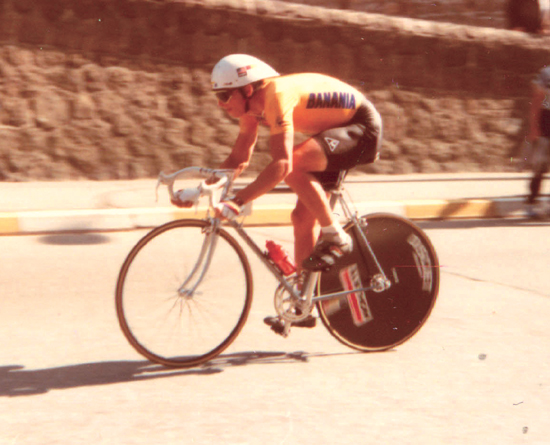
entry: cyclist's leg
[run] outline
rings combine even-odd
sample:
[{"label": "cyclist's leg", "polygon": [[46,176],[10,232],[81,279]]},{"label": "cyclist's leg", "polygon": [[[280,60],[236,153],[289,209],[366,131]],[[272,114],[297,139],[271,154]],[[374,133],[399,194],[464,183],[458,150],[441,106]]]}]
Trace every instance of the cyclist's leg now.
[{"label": "cyclist's leg", "polygon": [[534,173],[530,181],[529,186],[530,193],[527,200],[527,204],[534,204],[536,201],[539,195],[541,187],[543,176],[543,172],[538,171]]},{"label": "cyclist's leg", "polygon": [[327,197],[322,187],[316,179],[311,173],[324,171],[327,167],[328,163],[324,150],[315,139],[311,138],[298,145],[294,148],[293,156],[292,171],[284,180],[296,194],[303,205],[319,222],[323,227],[333,223],[333,217]]},{"label": "cyclist's leg", "polygon": [[[314,173],[324,171],[328,165],[328,159],[325,151],[317,139],[311,138],[295,147],[293,159],[293,171],[285,178],[286,182],[298,196],[300,204],[296,211],[305,216],[306,210],[314,219],[319,221],[321,228],[322,239],[330,244],[324,249],[319,248],[320,252],[311,259],[306,267],[310,269],[309,263],[316,265],[321,262],[324,268],[327,262],[333,261],[332,257],[344,254],[351,250],[351,238],[345,232],[333,215],[327,195]],[[308,258],[313,250],[307,241],[302,248],[298,240],[298,250],[295,251],[297,264],[302,264],[302,259]],[[303,229],[308,228],[308,240],[310,239],[313,228],[311,216],[304,223]],[[320,260],[321,256],[327,260]],[[294,221],[299,221],[297,216]]]},{"label": "cyclist's leg", "polygon": [[302,201],[298,199],[296,206],[291,215],[291,219],[294,233],[294,257],[299,274],[302,269],[302,263],[309,255],[313,249],[318,235],[317,232],[317,220],[314,215],[310,212]]},{"label": "cyclist's leg", "polygon": [[532,162],[533,174],[529,182],[529,194],[526,201],[528,206],[527,211],[528,216],[532,217],[536,217],[540,216],[537,208],[537,201],[539,197],[542,183],[544,176],[548,169],[550,154],[550,140],[546,137],[540,137],[535,143],[535,145]]}]

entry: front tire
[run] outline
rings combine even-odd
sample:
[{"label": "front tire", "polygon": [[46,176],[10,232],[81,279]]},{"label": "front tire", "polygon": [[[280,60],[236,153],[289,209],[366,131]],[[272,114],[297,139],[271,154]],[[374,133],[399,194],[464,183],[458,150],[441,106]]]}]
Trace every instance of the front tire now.
[{"label": "front tire", "polygon": [[[116,290],[116,310],[121,329],[129,342],[139,353],[154,362],[171,367],[193,367],[210,360],[225,350],[235,339],[245,324],[252,302],[252,274],[246,255],[236,240],[223,229],[219,228],[214,236],[216,243],[209,266],[195,291],[187,294],[181,291],[182,285],[194,270],[211,229],[211,223],[201,220],[177,220],[155,228],[141,239],[131,251],[123,264],[118,278]],[[195,278],[186,288],[190,289],[204,268],[200,266],[196,271]]]}]

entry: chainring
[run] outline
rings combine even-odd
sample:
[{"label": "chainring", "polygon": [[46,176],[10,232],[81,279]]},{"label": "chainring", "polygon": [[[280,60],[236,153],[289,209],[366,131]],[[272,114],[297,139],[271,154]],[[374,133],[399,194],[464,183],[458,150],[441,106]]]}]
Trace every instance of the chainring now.
[{"label": "chainring", "polygon": [[[297,297],[293,295],[287,290],[283,284],[280,284],[275,291],[274,300],[275,309],[279,317],[283,320],[291,323],[303,320],[311,313],[313,306],[312,302],[313,292],[308,296]],[[298,285],[300,281],[298,276],[293,276],[288,280],[294,289],[298,289]]]}]

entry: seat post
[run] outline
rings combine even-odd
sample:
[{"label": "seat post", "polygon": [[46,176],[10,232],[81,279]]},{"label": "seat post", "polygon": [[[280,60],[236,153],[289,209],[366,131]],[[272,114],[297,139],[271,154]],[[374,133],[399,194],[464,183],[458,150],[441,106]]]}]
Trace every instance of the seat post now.
[{"label": "seat post", "polygon": [[336,204],[341,194],[342,189],[344,180],[349,170],[339,170],[338,178],[334,184],[328,191],[330,195],[329,201],[331,210],[334,210]]}]

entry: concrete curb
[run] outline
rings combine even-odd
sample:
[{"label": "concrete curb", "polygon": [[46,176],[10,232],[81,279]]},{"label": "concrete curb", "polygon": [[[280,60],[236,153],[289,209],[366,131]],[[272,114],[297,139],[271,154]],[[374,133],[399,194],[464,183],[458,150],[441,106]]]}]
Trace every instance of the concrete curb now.
[{"label": "concrete curb", "polygon": [[[29,211],[0,213],[0,235],[86,231],[86,232],[128,230],[142,228],[151,228],[176,219],[191,218],[203,218],[206,213],[206,208],[190,209],[177,209],[173,207],[157,207],[155,208],[131,208],[41,211]],[[378,212],[393,213],[414,220],[451,219],[501,218],[523,216],[524,198],[440,200],[382,201],[358,203],[354,207],[360,215]],[[291,212],[294,206],[289,204],[279,205],[255,205],[251,215],[244,220],[244,224],[250,226],[289,225]],[[339,213],[337,208],[334,213]]]}]

